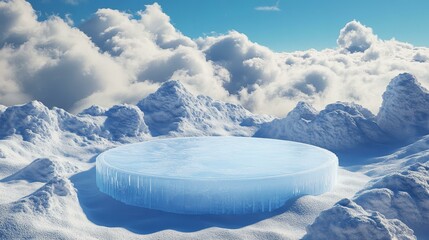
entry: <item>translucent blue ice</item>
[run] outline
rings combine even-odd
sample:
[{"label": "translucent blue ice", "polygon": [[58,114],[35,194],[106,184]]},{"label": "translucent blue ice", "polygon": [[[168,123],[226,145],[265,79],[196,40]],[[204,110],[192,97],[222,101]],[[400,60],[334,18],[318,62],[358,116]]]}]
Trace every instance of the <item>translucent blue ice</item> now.
[{"label": "translucent blue ice", "polygon": [[317,195],[330,190],[335,183],[337,174],[338,160],[334,154],[324,149],[301,143],[279,140],[255,138],[233,137],[194,137],[192,138],[181,138],[161,139],[126,145],[106,151],[98,156],[96,164],[97,174],[97,185],[101,191],[127,204],[176,213],[197,214],[241,214],[271,211],[282,206],[290,198],[307,194]]}]

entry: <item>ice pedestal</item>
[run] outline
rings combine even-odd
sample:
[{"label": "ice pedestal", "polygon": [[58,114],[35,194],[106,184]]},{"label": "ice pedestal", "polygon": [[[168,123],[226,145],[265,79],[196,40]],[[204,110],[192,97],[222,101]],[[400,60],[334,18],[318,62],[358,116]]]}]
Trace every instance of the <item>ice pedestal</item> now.
[{"label": "ice pedestal", "polygon": [[96,166],[96,179],[98,188],[103,192],[127,204],[176,213],[195,214],[244,214],[271,211],[284,205],[287,200],[294,197],[307,194],[316,195],[329,191],[335,183],[338,165],[338,159],[334,154],[324,149],[309,145],[295,142],[269,139],[236,137],[194,137],[190,138],[181,138],[161,139],[126,145],[106,151],[97,157]]}]

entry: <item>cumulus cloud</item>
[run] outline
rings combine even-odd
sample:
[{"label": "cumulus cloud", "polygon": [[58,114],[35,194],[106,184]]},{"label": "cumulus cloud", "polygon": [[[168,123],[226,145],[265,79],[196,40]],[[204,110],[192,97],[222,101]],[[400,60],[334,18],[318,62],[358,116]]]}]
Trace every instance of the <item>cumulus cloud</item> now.
[{"label": "cumulus cloud", "polygon": [[14,0],[0,3],[0,18],[14,19],[5,25],[3,21],[0,24],[7,34],[3,41],[3,46],[0,50],[0,57],[9,70],[7,74],[1,74],[2,82],[8,85],[5,89],[11,89],[18,93],[19,98],[9,99],[2,99],[3,102],[18,103],[32,99],[39,99],[49,106],[56,106],[71,109],[77,101],[89,96],[94,92],[102,90],[108,85],[113,87],[125,79],[122,68],[108,56],[100,53],[87,36],[77,29],[71,27],[58,17],[52,17],[43,22],[38,22],[30,3],[20,0]]},{"label": "cumulus cloud", "polygon": [[204,54],[197,47],[196,43],[175,29],[170,22],[170,18],[164,13],[157,3],[147,6],[145,11],[139,12],[137,18],[125,13],[109,9],[101,9],[89,20],[83,24],[81,28],[103,52],[108,54],[129,73],[132,82],[145,82],[159,85],[163,82],[173,78],[180,80],[194,93],[205,94],[220,99],[229,99],[228,94],[222,86],[223,82],[228,80],[229,75],[225,73],[224,69],[207,61]]},{"label": "cumulus cloud", "polygon": [[76,111],[94,104],[106,106],[122,103],[135,103],[158,88],[162,83],[170,79],[179,79],[192,93],[207,95],[217,99],[242,104],[251,111],[283,116],[295,106],[298,101],[306,101],[319,108],[336,101],[346,101],[358,103],[377,113],[381,100],[381,96],[390,79],[402,72],[412,72],[425,86],[429,85],[429,49],[393,40],[380,40],[370,28],[357,21],[352,21],[340,30],[337,49],[313,50],[278,53],[251,41],[245,34],[233,31],[220,35],[192,39],[184,35],[171,24],[169,16],[164,13],[160,5],[152,4],[134,15],[110,9],[100,9],[77,29],[66,20],[55,16],[40,22],[29,3],[23,0],[0,1],[0,104],[11,105],[37,99],[49,106],[56,106]]},{"label": "cumulus cloud", "polygon": [[359,21],[353,20],[345,25],[345,27],[341,29],[340,34],[337,40],[337,42],[340,47],[345,49],[352,53],[359,52],[363,52],[372,46],[372,44],[376,43],[378,39],[376,35],[374,35],[372,29],[363,25]]}]

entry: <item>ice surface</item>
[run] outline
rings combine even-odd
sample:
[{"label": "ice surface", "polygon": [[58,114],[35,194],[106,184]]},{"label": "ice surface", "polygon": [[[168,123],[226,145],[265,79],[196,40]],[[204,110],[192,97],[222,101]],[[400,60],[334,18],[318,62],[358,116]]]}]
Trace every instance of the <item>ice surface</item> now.
[{"label": "ice surface", "polygon": [[316,147],[300,143],[279,140],[236,137],[195,137],[193,138],[178,138],[155,140],[134,144],[127,145],[106,151],[98,156],[96,165],[97,173],[97,185],[101,191],[108,194],[114,198],[128,204],[177,213],[198,214],[241,214],[271,211],[282,206],[291,197],[307,194],[317,195],[330,190],[334,185],[337,173],[338,159],[332,152]]}]

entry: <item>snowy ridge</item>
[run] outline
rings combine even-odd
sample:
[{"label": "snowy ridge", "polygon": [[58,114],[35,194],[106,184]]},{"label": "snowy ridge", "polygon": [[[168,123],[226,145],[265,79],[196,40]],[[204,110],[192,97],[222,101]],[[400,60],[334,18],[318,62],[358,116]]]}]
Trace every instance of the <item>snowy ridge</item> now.
[{"label": "snowy ridge", "polygon": [[[380,213],[389,219],[398,219],[414,230],[416,235],[420,237],[427,235],[427,225],[429,213],[429,145],[429,135],[422,138],[414,143],[404,147],[393,153],[383,157],[378,158],[376,163],[364,166],[362,169],[368,175],[377,177],[355,195],[353,199],[355,203],[360,205],[366,211],[374,211]],[[343,224],[348,224],[344,221]],[[338,237],[334,235],[331,237]]]},{"label": "snowy ridge", "polygon": [[217,101],[205,96],[193,96],[179,81],[171,80],[166,82],[154,93],[140,101],[136,106],[124,104],[114,106],[107,110],[94,105],[76,116],[57,108],[49,109],[39,102],[35,101],[19,106],[8,107],[0,115],[0,121],[5,122],[0,127],[0,136],[4,137],[16,134],[22,135],[24,141],[31,141],[36,138],[45,140],[54,138],[58,131],[66,131],[91,140],[101,137],[114,141],[132,141],[131,138],[144,139],[151,135],[156,136],[164,135],[179,136],[226,135],[266,137],[298,141],[336,150],[352,148],[375,143],[385,143],[393,140],[391,136],[409,138],[429,132],[429,94],[411,74],[402,74],[393,79],[383,96],[384,101],[379,113],[376,117],[367,109],[357,104],[339,102],[327,105],[324,110],[318,112],[309,104],[301,102],[284,118],[272,120],[271,117],[252,114],[241,106]]},{"label": "snowy ridge", "polygon": [[20,134],[25,141],[32,141],[36,139],[45,140],[54,137],[54,132],[59,130],[56,114],[51,111],[39,101],[33,101],[23,105],[13,106],[6,108],[0,116],[0,122],[2,123],[0,126],[0,139],[15,134]]},{"label": "snowy ridge", "polygon": [[0,210],[2,213],[0,216],[0,238],[5,239],[28,239],[32,238],[39,239],[65,239],[80,238],[76,236],[71,237],[71,232],[57,230],[62,229],[66,229],[65,226],[71,227],[69,221],[76,216],[79,216],[79,212],[76,212],[78,200],[75,188],[69,179],[64,177],[54,177],[39,189],[32,193],[14,202],[0,205]]},{"label": "snowy ridge", "polygon": [[11,204],[12,210],[15,212],[45,212],[54,207],[61,205],[59,197],[73,196],[77,195],[72,184],[68,178],[60,177],[54,177],[41,188],[32,194],[16,202]]},{"label": "snowy ridge", "polygon": [[423,87],[421,85],[414,76],[408,73],[403,73],[392,79],[383,95],[383,102],[377,117],[377,122],[382,129],[399,139],[404,139],[423,135],[429,133],[429,91]]},{"label": "snowy ridge", "polygon": [[270,120],[270,117],[259,117],[252,114],[241,106],[214,100],[206,96],[193,96],[179,81],[171,80],[164,83],[158,90],[141,101],[136,105],[145,113],[144,118],[153,136],[166,135],[165,134],[194,136],[203,135],[234,135],[247,136],[251,135],[251,129],[248,127],[256,127],[258,123]]},{"label": "snowy ridge", "polygon": [[103,116],[107,110],[107,109],[101,107],[96,105],[92,105],[92,106],[88,108],[83,110],[79,115],[83,115],[98,116]]},{"label": "snowy ridge", "polygon": [[[365,108],[356,104],[337,102],[318,112],[309,104],[301,102],[286,118],[273,120],[269,117],[254,115],[240,106],[221,102],[202,96],[194,96],[177,81],[168,81],[157,91],[141,101],[137,106],[124,104],[114,106],[109,109],[93,106],[76,116],[58,108],[49,109],[39,102],[34,101],[24,105],[0,108],[0,167],[2,178],[0,189],[8,189],[8,185],[27,188],[25,196],[16,194],[5,204],[0,204],[0,237],[11,237],[19,231],[21,236],[29,237],[36,233],[39,238],[66,236],[68,229],[81,229],[81,225],[67,222],[62,214],[79,222],[86,218],[77,198],[76,192],[67,177],[77,172],[93,167],[92,157],[106,149],[121,143],[142,141],[154,136],[235,135],[271,137],[305,142],[333,149],[347,149],[375,143],[389,143],[394,135],[391,129],[400,129],[402,125],[386,127],[381,119],[391,115],[385,113],[398,113],[397,124],[405,124],[407,119],[412,127],[424,122],[426,115],[419,113],[426,109],[414,102],[420,111],[409,111],[405,113],[395,110],[398,104],[415,99],[396,99],[397,105],[382,105],[385,112],[375,116]],[[331,204],[345,197],[354,199],[340,202],[322,214],[308,230],[307,239],[322,238],[338,239],[371,234],[376,238],[415,239],[411,227],[417,236],[425,236],[420,230],[429,220],[429,188],[428,183],[429,135],[407,146],[399,149],[392,154],[377,158],[373,164],[363,167],[360,172],[377,178],[368,185],[352,198],[355,193],[336,199]],[[49,229],[45,231],[32,225],[39,220],[45,222]],[[392,84],[390,91],[398,92],[404,85]],[[110,231],[109,235],[95,235],[101,238],[117,234]],[[57,232],[57,221],[61,222],[61,233]],[[410,88],[418,86],[417,81],[411,81]],[[99,227],[86,220],[91,229]],[[88,238],[90,233],[84,232],[82,236]],[[257,238],[252,231],[249,238]],[[273,236],[285,236],[278,232]],[[184,233],[183,238],[190,236]],[[40,188],[41,183],[47,183]],[[406,135],[411,138],[416,136]]]},{"label": "snowy ridge", "polygon": [[130,105],[125,104],[123,105],[118,105],[114,106],[105,112],[106,119],[104,123],[104,129],[108,131],[108,136],[113,140],[119,140],[124,138],[135,137],[143,137],[148,135],[149,131],[147,126],[144,121],[144,117],[143,114],[138,107]]},{"label": "snowy ridge", "polygon": [[53,107],[52,111],[56,114],[58,120],[58,124],[61,131],[73,133],[81,137],[88,139],[94,140],[98,137],[103,135],[101,125],[103,124],[96,118],[88,116],[82,116],[80,115],[76,116],[67,112],[62,109]]},{"label": "snowy ridge", "polygon": [[351,148],[374,143],[385,143],[393,141],[407,141],[412,140],[429,132],[429,92],[424,88],[420,84],[412,74],[404,73],[392,79],[386,91],[383,95],[383,103],[377,116],[374,116],[368,109],[356,104],[339,102],[327,105],[325,109],[318,112],[309,104],[301,102],[284,118],[276,119],[271,122],[263,124],[255,136],[262,137],[276,138],[304,142],[335,150]]},{"label": "snowy ridge", "polygon": [[263,124],[259,131],[254,135],[258,137],[266,137],[297,141],[311,144],[331,149],[338,149],[351,148],[373,142],[383,142],[387,141],[386,134],[376,125],[374,115],[368,110],[357,104],[337,102],[333,104],[327,105],[323,111],[318,112],[310,105],[300,101],[295,108],[284,118],[275,120],[271,122]]},{"label": "snowy ridge", "polygon": [[378,212],[368,211],[365,210],[350,199],[341,199],[334,207],[324,211],[319,215],[314,223],[307,228],[307,235],[303,238],[304,240],[319,239],[394,239],[401,239],[406,240],[416,239],[412,230],[399,220],[393,219],[388,219]]},{"label": "snowy ridge", "polygon": [[62,176],[70,174],[77,172],[78,168],[68,163],[64,163],[46,158],[40,158],[35,160],[27,166],[14,174],[4,179],[3,181],[20,180],[25,180],[31,182],[47,182],[53,178]]},{"label": "snowy ridge", "polygon": [[217,101],[205,96],[194,96],[184,88],[180,82],[171,80],[165,83],[155,92],[138,103],[138,107],[126,104],[116,105],[107,110],[97,106],[93,106],[76,115],[71,114],[62,109],[57,108],[49,109],[40,102],[34,101],[27,104],[9,107],[5,108],[0,114],[0,137],[4,138],[15,134],[22,136],[24,141],[52,141],[62,134],[66,133],[94,141],[104,138],[111,141],[128,142],[143,140],[151,135],[156,136],[169,134],[175,136],[218,135],[228,135],[251,136],[262,123],[273,119],[268,116],[260,116],[252,114],[241,106]]}]

